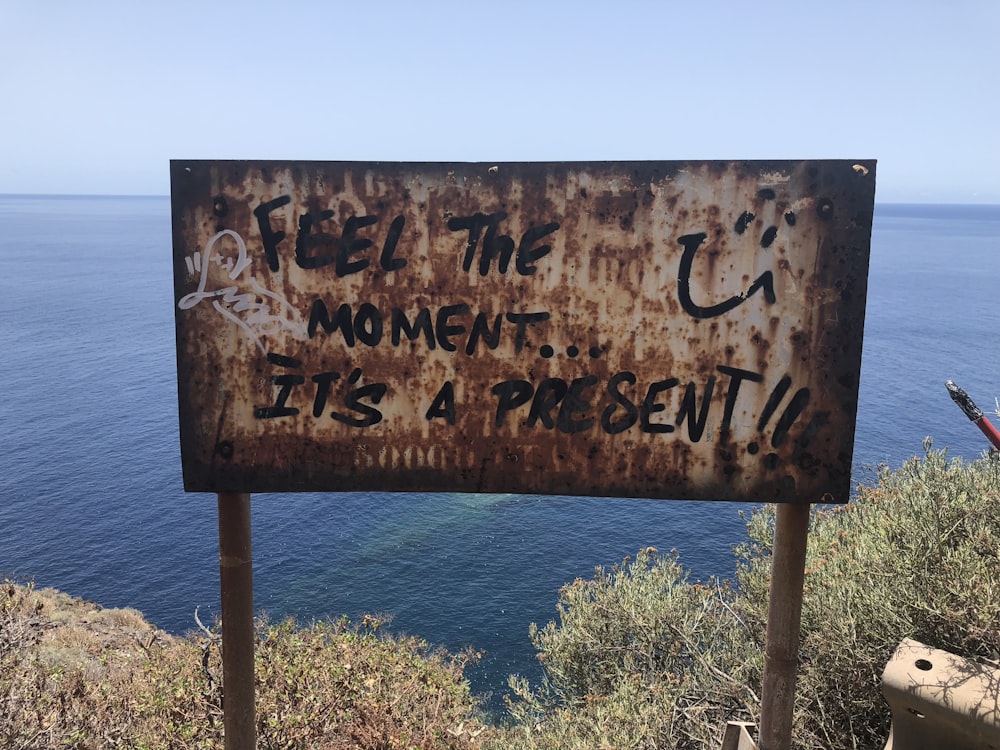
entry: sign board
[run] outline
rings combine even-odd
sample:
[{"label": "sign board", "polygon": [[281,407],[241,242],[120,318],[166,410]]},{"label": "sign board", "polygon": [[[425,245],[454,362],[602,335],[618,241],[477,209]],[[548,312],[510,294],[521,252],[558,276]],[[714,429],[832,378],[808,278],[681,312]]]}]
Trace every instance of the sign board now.
[{"label": "sign board", "polygon": [[794,502],[846,502],[849,493],[875,183],[874,161],[756,162],[405,163],[174,161],[171,166],[180,428],[185,487],[189,491],[240,492],[353,490],[495,492]]}]

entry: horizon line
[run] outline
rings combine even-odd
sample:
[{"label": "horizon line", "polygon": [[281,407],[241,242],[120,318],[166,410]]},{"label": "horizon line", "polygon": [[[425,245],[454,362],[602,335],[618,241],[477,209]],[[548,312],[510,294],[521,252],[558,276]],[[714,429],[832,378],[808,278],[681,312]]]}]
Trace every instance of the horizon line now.
[{"label": "horizon line", "polygon": [[[80,193],[8,193],[0,192],[0,198],[34,198],[57,199],[89,198],[144,199],[171,199],[170,194]],[[899,205],[956,206],[971,206],[1000,207],[1000,202],[968,202],[946,201],[880,200],[876,198],[875,205]]]}]

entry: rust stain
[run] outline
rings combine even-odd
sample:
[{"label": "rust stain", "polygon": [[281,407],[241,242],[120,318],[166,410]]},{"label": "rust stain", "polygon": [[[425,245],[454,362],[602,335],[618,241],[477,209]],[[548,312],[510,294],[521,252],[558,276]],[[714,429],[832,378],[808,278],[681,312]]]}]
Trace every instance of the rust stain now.
[{"label": "rust stain", "polygon": [[359,489],[554,493],[688,499],[814,502],[828,493],[839,503],[848,498],[876,165],[852,160],[800,162],[472,163],[172,162],[172,190],[180,423],[185,486],[189,491],[334,491]]}]

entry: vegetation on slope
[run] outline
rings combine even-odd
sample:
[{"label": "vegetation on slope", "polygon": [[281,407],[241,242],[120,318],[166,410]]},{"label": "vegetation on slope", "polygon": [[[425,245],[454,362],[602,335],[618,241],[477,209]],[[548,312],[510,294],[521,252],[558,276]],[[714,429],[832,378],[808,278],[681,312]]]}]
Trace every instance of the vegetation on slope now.
[{"label": "vegetation on slope", "polygon": [[[849,505],[817,509],[810,522],[793,745],[806,749],[867,748],[881,750],[888,735],[889,712],[880,692],[881,673],[900,640],[909,637],[963,656],[995,658],[1000,650],[1000,462],[994,456],[967,463],[930,450],[928,442],[924,459],[913,458],[895,472],[883,468]],[[737,583],[690,583],[674,556],[640,552],[636,559],[561,589],[558,620],[531,632],[548,679],[535,689],[514,678],[512,710],[519,723],[499,748],[718,748],[726,720],[758,718],[774,516],[772,507],[763,507],[748,519],[748,540],[737,548]]]},{"label": "vegetation on slope", "polygon": [[[181,639],[154,629],[133,610],[106,610],[60,593],[6,582],[0,588],[0,748],[103,748],[184,749],[221,748],[223,739],[220,638],[210,630]],[[471,655],[448,656],[413,638],[383,636],[378,619],[366,618],[354,628],[345,621],[299,627],[292,621],[259,624],[256,648],[258,747],[262,750],[300,748],[382,750],[393,748],[460,750],[471,747],[484,728],[461,672]]]},{"label": "vegetation on slope", "polygon": [[[557,620],[530,631],[546,676],[541,686],[511,677],[511,721],[504,727],[486,727],[461,674],[472,655],[452,656],[433,651],[418,640],[384,635],[377,620],[367,618],[360,623],[259,624],[257,651],[259,748],[272,748],[637,749],[718,747],[726,720],[757,718],[774,512],[765,506],[748,518],[748,539],[736,549],[737,582],[692,582],[674,554],[645,549],[619,565],[566,585],[560,592]],[[883,748],[890,716],[878,689],[882,670],[899,641],[907,636],[964,656],[996,658],[1000,650],[1000,461],[988,457],[968,464],[929,449],[894,472],[883,468],[849,506],[817,509],[812,518],[807,563],[794,743],[802,748]],[[221,748],[221,667],[217,635],[209,630],[181,639],[154,630],[133,610],[104,610],[60,594],[7,583],[0,586],[0,746],[18,748]]]}]

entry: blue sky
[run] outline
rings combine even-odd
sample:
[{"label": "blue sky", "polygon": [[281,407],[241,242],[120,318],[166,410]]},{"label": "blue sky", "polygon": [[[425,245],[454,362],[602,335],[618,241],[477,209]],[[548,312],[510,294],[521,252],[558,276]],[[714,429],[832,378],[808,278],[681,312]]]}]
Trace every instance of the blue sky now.
[{"label": "blue sky", "polygon": [[492,2],[249,2],[0,0],[3,40],[0,46],[0,193],[167,194],[170,158],[491,161],[644,159],[877,158],[879,201],[1000,203],[1000,4],[997,0],[784,2]]}]

